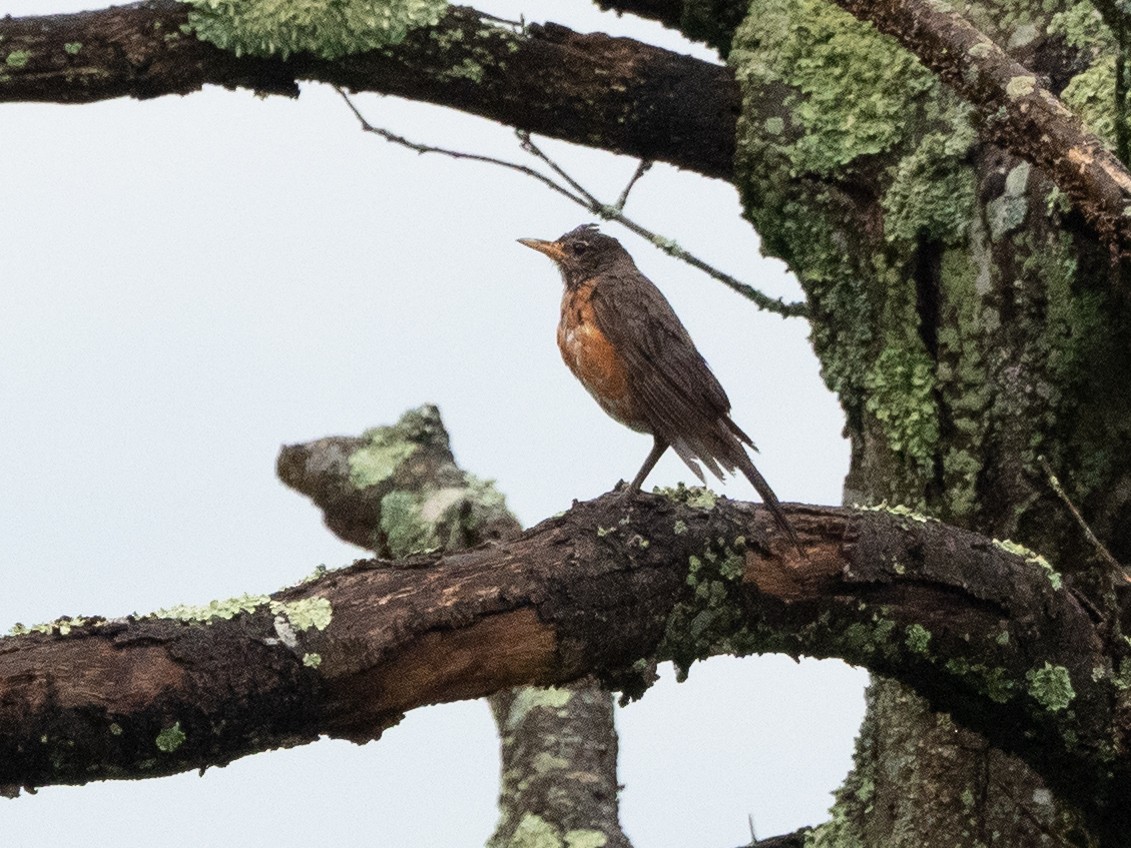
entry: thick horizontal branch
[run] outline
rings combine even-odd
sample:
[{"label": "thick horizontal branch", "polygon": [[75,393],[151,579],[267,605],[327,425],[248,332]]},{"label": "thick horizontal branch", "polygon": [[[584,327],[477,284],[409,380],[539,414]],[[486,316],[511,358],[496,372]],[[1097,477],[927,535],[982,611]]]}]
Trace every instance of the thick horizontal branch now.
[{"label": "thick horizontal branch", "polygon": [[532,26],[524,35],[482,17],[472,8],[452,6],[436,27],[413,31],[401,46],[328,61],[301,54],[287,60],[238,57],[182,33],[189,7],[171,0],[151,0],[98,11],[0,20],[0,102],[27,101],[85,103],[124,96],[144,98],[193,92],[206,84],[249,88],[266,93],[296,95],[298,81],[319,81],[354,90],[390,94],[456,108],[529,131],[647,159],[664,161],[714,177],[731,177],[739,94],[729,69],[625,38],[578,34],[558,25]]},{"label": "thick horizontal branch", "polygon": [[929,0],[835,0],[842,8],[895,38],[983,114],[983,136],[1043,169],[1070,199],[1114,253],[1124,258],[1131,254],[1131,175],[1117,157],[1029,70],[1017,62],[955,11]]},{"label": "thick horizontal branch", "polygon": [[556,684],[594,672],[631,695],[646,689],[646,659],[672,659],[682,666],[714,653],[780,652],[842,658],[901,679],[998,745],[1023,755],[1056,788],[1098,820],[1131,808],[1125,754],[1126,717],[1115,710],[1119,688],[1090,615],[1050,572],[973,534],[909,517],[879,512],[791,507],[788,511],[808,553],[801,559],[763,509],[723,499],[709,509],[664,496],[642,496],[629,506],[616,494],[580,504],[511,541],[445,555],[424,555],[396,562],[362,561],[277,593],[159,617],[64,623],[0,641],[0,784],[12,787],[155,775],[220,764],[253,752],[312,741],[322,734],[368,741],[418,706],[485,695],[519,683]]}]

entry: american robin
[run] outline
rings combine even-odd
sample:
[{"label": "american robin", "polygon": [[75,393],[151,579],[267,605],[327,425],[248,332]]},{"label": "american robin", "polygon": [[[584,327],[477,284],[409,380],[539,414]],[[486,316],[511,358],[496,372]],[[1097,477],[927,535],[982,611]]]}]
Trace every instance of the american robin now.
[{"label": "american robin", "polygon": [[625,494],[633,496],[664,452],[670,446],[704,483],[700,461],[717,477],[737,469],[750,481],[783,530],[800,551],[800,545],[772,489],[753,464],[742,445],[754,447],[752,440],[731,420],[729,399],[663,294],[638,268],[620,243],[590,224],[577,227],[554,241],[519,239],[520,243],[548,256],[558,265],[565,287],[556,339],[565,363],[597,402],[614,419],[636,431],[651,434],[655,444]]}]

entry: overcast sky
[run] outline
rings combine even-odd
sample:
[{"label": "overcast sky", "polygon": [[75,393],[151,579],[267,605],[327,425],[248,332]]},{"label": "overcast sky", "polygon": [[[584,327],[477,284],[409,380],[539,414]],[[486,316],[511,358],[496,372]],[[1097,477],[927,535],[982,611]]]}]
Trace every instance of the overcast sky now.
[{"label": "overcast sky", "polygon": [[[275,481],[278,446],[394,422],[407,407],[438,403],[462,467],[495,480],[528,525],[635,474],[651,442],[608,419],[563,366],[554,341],[561,281],[549,260],[514,243],[519,236],[551,238],[589,219],[582,210],[518,174],[406,152],[363,133],[340,99],[326,87],[306,85],[297,101],[210,89],[190,96],[76,106],[0,104],[0,150],[5,166],[0,207],[0,554],[6,590],[0,597],[1,627],[79,614],[119,615],[279,588],[322,564],[343,565],[365,553],[335,540],[309,502]],[[0,845],[24,847],[60,840],[133,845],[481,846],[496,822],[497,742],[485,703],[468,702],[416,711],[381,740],[361,747],[335,740],[253,757],[205,774],[54,789],[0,803]],[[639,702],[619,712],[623,823],[637,848],[733,846],[749,840],[748,813],[763,837],[820,821],[846,769],[862,709],[863,672],[836,663],[767,658],[711,659],[677,686],[670,673]],[[758,466],[783,500],[838,504],[847,461],[840,410],[821,382],[804,323],[766,314],[691,267],[670,259],[614,225],[606,225],[670,299],[733,400],[735,420],[759,443]],[[801,292],[780,261],[762,258],[732,186],[658,164],[635,189],[626,210],[639,221],[771,295],[797,299]],[[510,129],[438,108],[365,94],[356,99],[370,121],[422,141],[521,159]],[[500,0],[477,7],[500,14],[628,35],[707,58],[710,54],[653,25],[600,13],[581,1],[521,5]],[[565,144],[544,145],[593,192],[614,201],[636,162]],[[68,0],[0,0],[0,16],[72,11],[90,6]],[[669,454],[647,483],[667,486],[692,476]],[[737,499],[754,497],[745,480],[716,488]]]}]

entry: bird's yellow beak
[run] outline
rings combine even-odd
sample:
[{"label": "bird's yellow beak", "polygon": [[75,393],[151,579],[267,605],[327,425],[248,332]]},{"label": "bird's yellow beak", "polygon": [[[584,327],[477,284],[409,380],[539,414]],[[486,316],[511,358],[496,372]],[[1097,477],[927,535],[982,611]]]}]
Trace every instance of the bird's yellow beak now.
[{"label": "bird's yellow beak", "polygon": [[516,240],[521,244],[544,254],[556,262],[561,262],[564,258],[564,253],[561,246],[558,242],[554,242],[528,238],[521,238]]}]

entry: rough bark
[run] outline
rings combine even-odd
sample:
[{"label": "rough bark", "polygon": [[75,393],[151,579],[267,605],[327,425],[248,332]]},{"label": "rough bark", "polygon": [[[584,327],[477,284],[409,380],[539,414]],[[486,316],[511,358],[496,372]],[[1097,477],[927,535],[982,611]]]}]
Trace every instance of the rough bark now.
[{"label": "rough bark", "polygon": [[112,621],[63,622],[0,642],[0,784],[25,786],[156,775],[219,764],[256,751],[313,741],[320,733],[367,742],[416,706],[484,695],[523,683],[560,685],[593,673],[633,696],[646,689],[652,660],[672,659],[682,666],[714,653],[766,651],[841,657],[899,679],[1003,749],[1020,756],[1087,816],[1097,834],[1123,833],[1131,800],[1123,741],[1128,729],[1118,654],[1107,649],[1087,609],[1046,570],[973,534],[904,514],[790,507],[789,512],[808,554],[801,558],[762,508],[722,499],[710,507],[699,492],[644,496],[628,507],[617,493],[578,506],[508,542],[487,544],[466,552],[424,554],[393,562],[364,560],[261,599],[239,599],[203,610]]},{"label": "rough bark", "polygon": [[[428,405],[407,412],[395,425],[373,428],[362,437],[335,437],[283,448],[277,464],[281,480],[311,498],[322,510],[327,525],[342,538],[386,558],[404,557],[422,548],[439,548],[452,553],[487,541],[514,540],[522,529],[491,482],[481,480],[457,467],[438,408]],[[590,678],[560,687],[520,687],[490,695],[489,701],[499,729],[501,766],[500,819],[489,848],[522,848],[535,838],[550,844],[601,844],[611,848],[631,848],[619,822],[616,736],[611,693]]]},{"label": "rough bark", "polygon": [[[1107,246],[1068,208],[1049,174],[976,135],[977,114],[893,41],[825,3],[755,0],[729,56],[746,95],[735,177],[766,250],[787,260],[806,290],[822,372],[845,409],[853,459],[845,490],[848,502],[904,502],[947,521],[1038,548],[1097,599],[1103,594],[1108,573],[1051,487],[1040,457],[1049,461],[1100,538],[1125,562],[1131,549],[1128,401],[1128,304]],[[990,735],[955,722],[893,680],[875,682],[854,771],[842,788],[831,820],[811,837],[815,845],[881,848],[950,848],[962,834],[970,845],[997,833],[1002,844],[1068,846],[1099,840],[1043,772],[1010,755]],[[1016,62],[1030,67],[1110,141],[1119,120],[1114,99],[1102,95],[1116,46],[1088,5],[1066,2],[1042,6],[969,3],[963,11]],[[778,121],[767,122],[760,91],[773,82],[791,90]]]},{"label": "rough bark", "polygon": [[483,19],[474,9],[452,6],[436,27],[413,31],[400,46],[328,61],[302,54],[286,60],[236,56],[184,33],[189,6],[169,0],[150,0],[98,11],[0,20],[0,102],[31,101],[86,103],[123,96],[142,98],[191,93],[206,84],[248,88],[271,94],[297,95],[299,81],[323,82],[354,90],[392,94],[460,109],[529,131],[647,159],[664,161],[714,177],[728,178],[732,170],[738,95],[729,69],[624,38],[579,34],[558,25],[531,26],[525,34]]}]

